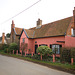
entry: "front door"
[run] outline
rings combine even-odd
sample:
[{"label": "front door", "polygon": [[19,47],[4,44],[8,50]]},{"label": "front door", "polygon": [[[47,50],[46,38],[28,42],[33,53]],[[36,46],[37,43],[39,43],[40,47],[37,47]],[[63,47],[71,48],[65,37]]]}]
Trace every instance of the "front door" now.
[{"label": "front door", "polygon": [[36,55],[36,50],[38,47],[38,45],[35,45],[35,53]]}]

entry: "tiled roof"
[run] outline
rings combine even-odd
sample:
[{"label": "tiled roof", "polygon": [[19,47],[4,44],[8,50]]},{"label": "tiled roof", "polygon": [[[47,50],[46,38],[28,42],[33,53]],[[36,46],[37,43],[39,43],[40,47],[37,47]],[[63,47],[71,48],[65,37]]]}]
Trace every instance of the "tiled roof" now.
[{"label": "tiled roof", "polygon": [[[33,38],[46,37],[53,36],[58,36],[65,35],[65,33],[72,19],[72,17],[70,17],[60,20],[50,23],[46,24],[41,26],[41,28],[36,29],[36,27],[30,29],[28,29],[33,31],[31,33],[29,30],[29,33],[27,33],[30,38],[32,37]],[[28,34],[33,34],[33,37],[30,35]]]},{"label": "tiled roof", "polygon": [[[70,23],[72,19],[72,17],[70,17],[60,20],[50,23],[46,24],[41,26],[41,28],[36,28],[36,27],[28,29],[24,29],[29,39],[30,38],[39,38],[44,37],[57,36],[65,35],[65,34]],[[22,31],[22,28],[16,28],[15,26],[15,30],[18,35],[20,35]]]},{"label": "tiled roof", "polygon": [[22,31],[22,28],[19,28],[15,27],[15,31],[17,35],[20,35]]},{"label": "tiled roof", "polygon": [[33,38],[34,36],[34,30],[23,29],[26,31],[27,35],[29,38]]}]

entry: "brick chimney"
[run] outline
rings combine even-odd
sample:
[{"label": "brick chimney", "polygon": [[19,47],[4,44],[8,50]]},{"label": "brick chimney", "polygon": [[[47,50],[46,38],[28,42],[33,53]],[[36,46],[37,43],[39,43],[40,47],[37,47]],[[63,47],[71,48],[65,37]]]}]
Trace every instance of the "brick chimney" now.
[{"label": "brick chimney", "polygon": [[13,20],[12,19],[11,30],[11,37],[10,35],[11,39],[11,42],[13,42],[13,38],[14,32],[15,25]]},{"label": "brick chimney", "polygon": [[75,8],[74,6],[73,15],[73,20],[74,26],[73,27],[75,30]]},{"label": "brick chimney", "polygon": [[38,19],[36,28],[40,28],[42,25],[42,20]]},{"label": "brick chimney", "polygon": [[12,21],[11,28],[15,28],[15,25],[13,19]]},{"label": "brick chimney", "polygon": [[71,36],[74,36],[75,38],[75,8],[74,6],[73,15],[73,26],[71,28]]},{"label": "brick chimney", "polygon": [[4,44],[5,37],[5,33],[2,33],[2,44]]}]

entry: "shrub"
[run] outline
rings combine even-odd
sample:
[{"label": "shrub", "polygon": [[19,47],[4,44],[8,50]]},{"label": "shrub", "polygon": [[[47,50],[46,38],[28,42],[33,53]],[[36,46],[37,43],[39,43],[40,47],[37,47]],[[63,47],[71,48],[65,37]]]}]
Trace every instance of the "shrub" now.
[{"label": "shrub", "polygon": [[65,62],[63,63],[68,62],[70,63],[71,61],[71,52],[70,48],[62,48],[61,55],[61,62]]},{"label": "shrub", "polygon": [[41,59],[42,61],[42,57],[44,61],[46,58],[46,60],[50,60],[50,58],[48,59],[48,57],[52,55],[52,50],[47,46],[42,46],[38,47],[36,51],[38,55],[39,52],[40,56],[42,55]]},{"label": "shrub", "polygon": [[74,47],[72,48],[71,49],[71,58],[73,58],[75,63],[75,47]]},{"label": "shrub", "polygon": [[41,46],[37,48],[36,52],[39,53],[41,53],[39,54],[44,56],[47,55],[52,55],[52,50],[47,46]]},{"label": "shrub", "polygon": [[18,45],[15,43],[11,43],[9,46],[9,50],[8,48],[9,52],[12,52],[14,49],[15,54],[17,49],[18,51]]},{"label": "shrub", "polygon": [[40,55],[35,54],[31,57],[34,59],[40,60]]},{"label": "shrub", "polygon": [[9,53],[8,48],[5,48],[4,51],[5,53]]},{"label": "shrub", "polygon": [[71,63],[71,58],[73,58],[75,63],[75,46],[74,48],[62,48],[61,53],[61,62],[67,62]]},{"label": "shrub", "polygon": [[4,49],[9,47],[9,45],[7,44],[0,44],[0,50],[4,50]]}]

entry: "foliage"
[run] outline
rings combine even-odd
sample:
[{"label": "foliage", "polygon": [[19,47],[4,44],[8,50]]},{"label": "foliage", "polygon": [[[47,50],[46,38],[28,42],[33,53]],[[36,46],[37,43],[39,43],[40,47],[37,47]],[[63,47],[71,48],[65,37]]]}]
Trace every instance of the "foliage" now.
[{"label": "foliage", "polygon": [[71,60],[71,52],[70,48],[62,48],[61,55],[61,62],[66,63],[64,62],[69,62],[70,64]]},{"label": "foliage", "polygon": [[40,60],[40,55],[34,54],[32,57],[32,59],[35,59]]},{"label": "foliage", "polygon": [[67,62],[71,63],[71,58],[73,58],[74,59],[74,63],[75,61],[75,48],[62,48],[61,53],[61,62]]},{"label": "foliage", "polygon": [[16,53],[16,50],[18,50],[18,45],[15,43],[11,43],[9,46],[9,50],[8,48],[9,52],[12,52],[14,49]]},{"label": "foliage", "polygon": [[72,48],[71,49],[71,58],[73,58],[75,63],[75,47],[74,47]]},{"label": "foliage", "polygon": [[10,38],[10,33],[7,33],[6,36],[8,38]]},{"label": "foliage", "polygon": [[9,45],[7,44],[0,44],[0,50],[4,50],[4,49],[9,47]]},{"label": "foliage", "polygon": [[52,55],[52,50],[47,46],[41,46],[39,47],[38,47],[36,51],[38,52],[36,53],[41,53],[39,54],[44,56],[47,55]]},{"label": "foliage", "polygon": [[28,44],[26,43],[21,43],[21,50],[23,51],[27,51],[28,47]]}]

